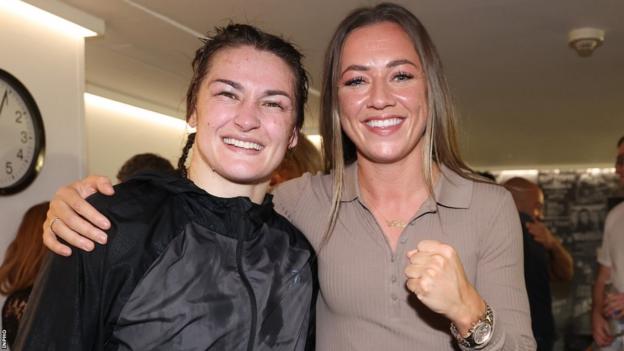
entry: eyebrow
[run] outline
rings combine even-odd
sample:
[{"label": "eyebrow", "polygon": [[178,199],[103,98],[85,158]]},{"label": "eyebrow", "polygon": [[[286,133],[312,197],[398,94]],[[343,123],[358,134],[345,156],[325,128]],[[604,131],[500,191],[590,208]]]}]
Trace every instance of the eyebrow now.
[{"label": "eyebrow", "polygon": [[402,65],[407,64],[411,65],[417,68],[420,68],[415,63],[407,59],[400,59],[402,60],[398,60],[392,61],[385,66],[389,68],[394,67]]},{"label": "eyebrow", "polygon": [[270,96],[281,95],[286,97],[287,98],[292,100],[291,95],[286,92],[282,90],[266,90],[263,96]]},{"label": "eyebrow", "polygon": [[[239,83],[231,80],[218,78],[210,82],[210,84],[217,82],[229,85],[235,89],[243,91],[245,90],[243,86]],[[287,98],[292,100],[292,97],[287,92],[282,90],[270,89],[271,90],[266,90],[263,95],[263,97],[273,96],[277,95],[281,95],[287,97]]]},{"label": "eyebrow", "polygon": [[216,82],[219,82],[224,84],[229,85],[234,88],[238,90],[244,90],[242,85],[241,84],[234,81],[229,80],[225,79],[215,79],[209,83],[212,84]]},{"label": "eyebrow", "polygon": [[[406,59],[401,59],[397,60],[394,60],[390,62],[386,65],[386,68],[391,68],[402,65],[407,64],[411,65],[417,68],[419,68],[420,67],[410,60]],[[367,66],[361,65],[355,65],[355,64],[347,67],[341,74],[341,76],[345,74],[346,72],[351,70],[358,71],[367,71],[371,69]]]}]

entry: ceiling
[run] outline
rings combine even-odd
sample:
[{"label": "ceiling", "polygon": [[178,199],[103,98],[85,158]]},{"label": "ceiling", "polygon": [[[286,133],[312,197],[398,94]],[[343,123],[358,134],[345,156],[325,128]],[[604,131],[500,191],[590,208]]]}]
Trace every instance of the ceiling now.
[{"label": "ceiling", "polygon": [[[460,128],[462,151],[469,164],[480,169],[611,166],[616,142],[624,131],[624,0],[482,0],[460,1],[438,0],[398,1],[417,15],[426,26],[440,52],[461,117]],[[66,3],[105,20],[106,34],[86,40],[86,73],[88,90],[127,97],[146,107],[183,116],[185,90],[191,75],[190,62],[200,42],[182,26],[198,33],[206,33],[230,21],[250,23],[272,33],[278,33],[295,42],[306,56],[305,63],[312,77],[312,88],[318,91],[325,47],[338,22],[354,7],[376,3],[372,1],[236,0],[224,1],[176,0],[62,0]],[[572,28],[591,26],[606,30],[605,42],[590,58],[580,58],[567,44],[567,34]],[[317,123],[318,95],[312,92],[305,132],[314,133]]]}]

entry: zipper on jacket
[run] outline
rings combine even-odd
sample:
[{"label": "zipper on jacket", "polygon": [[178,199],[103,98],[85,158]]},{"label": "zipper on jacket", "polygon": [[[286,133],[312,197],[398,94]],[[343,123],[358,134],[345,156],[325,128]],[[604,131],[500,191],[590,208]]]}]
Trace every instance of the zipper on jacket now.
[{"label": "zipper on jacket", "polygon": [[236,254],[237,266],[239,274],[244,285],[249,295],[249,300],[250,298],[252,316],[251,321],[251,327],[247,351],[253,351],[254,348],[255,336],[257,326],[257,304],[255,295],[253,291],[250,283],[247,277],[244,272],[242,262],[243,240],[240,236],[237,243]]}]

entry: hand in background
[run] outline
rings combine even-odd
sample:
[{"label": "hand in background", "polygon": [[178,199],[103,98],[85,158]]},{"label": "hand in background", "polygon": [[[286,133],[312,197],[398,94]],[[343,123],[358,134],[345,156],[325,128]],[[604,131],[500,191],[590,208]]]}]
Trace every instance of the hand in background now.
[{"label": "hand in background", "polygon": [[553,235],[551,231],[547,228],[545,224],[541,222],[527,222],[526,225],[529,233],[533,238],[536,241],[548,250],[553,249],[558,242],[557,238]]},{"label": "hand in background", "polygon": [[613,318],[620,319],[624,318],[624,293],[608,293],[604,301],[603,312],[604,316]]},{"label": "hand in background", "polygon": [[90,176],[82,180],[61,188],[56,192],[50,203],[50,208],[47,214],[47,218],[43,225],[43,242],[50,250],[60,255],[68,256],[72,253],[70,247],[59,242],[57,235],[71,245],[87,251],[94,250],[94,241],[105,245],[107,237],[103,230],[110,228],[110,222],[85,200],[89,196],[97,192],[112,196],[114,192],[111,182],[108,178],[99,176]]},{"label": "hand in background", "polygon": [[614,338],[609,334],[610,332],[608,322],[600,313],[592,313],[592,333],[594,340],[599,346],[604,347],[609,345],[613,342]]}]

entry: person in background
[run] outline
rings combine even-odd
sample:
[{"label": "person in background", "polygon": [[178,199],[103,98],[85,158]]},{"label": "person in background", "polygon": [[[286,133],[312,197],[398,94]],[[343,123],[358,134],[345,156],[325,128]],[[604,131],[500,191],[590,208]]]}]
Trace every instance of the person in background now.
[{"label": "person in background", "polygon": [[42,227],[49,207],[49,202],[44,202],[30,207],[23,217],[15,238],[8,247],[5,253],[4,260],[0,268],[0,294],[7,296],[2,311],[2,325],[6,333],[6,339],[9,347],[13,347],[18,330],[19,324],[27,304],[37,275],[40,270],[45,255],[48,251],[43,244],[41,237],[43,231]]},{"label": "person in background", "polygon": [[[373,6],[358,8],[344,18],[333,35],[327,50],[321,96],[321,130],[325,165],[330,174],[306,175],[280,184],[274,191],[276,209],[304,233],[317,252],[320,291],[316,311],[316,348],[323,351],[368,350],[439,350],[470,349],[515,351],[535,349],[522,265],[522,237],[519,219],[511,196],[504,188],[485,181],[468,167],[460,157],[457,139],[456,119],[440,57],[425,27],[413,14],[399,4],[384,3]],[[99,191],[111,195],[110,182],[97,176],[58,190],[48,221],[57,220],[57,225],[44,233],[45,242],[57,253],[70,256],[72,249],[58,241],[57,235],[72,245],[89,251],[94,245],[88,238],[104,244],[107,238],[101,229],[109,229],[109,221],[80,198],[87,192]]]},{"label": "person in background", "polygon": [[170,161],[159,155],[152,153],[141,153],[133,156],[124,163],[116,175],[119,182],[125,182],[133,176],[141,172],[150,171],[172,173],[176,171]]},{"label": "person in background", "polygon": [[550,281],[568,281],[572,279],[573,273],[573,258],[556,235],[550,231],[542,221],[543,217],[544,195],[538,185],[523,178],[515,177],[506,181],[504,185],[511,193],[518,209],[523,232],[525,279],[530,307],[533,333],[537,343],[537,351],[551,351],[556,338],[551,296]]},{"label": "person in background", "polygon": [[287,152],[284,159],[278,168],[274,172],[271,179],[271,186],[274,186],[287,180],[300,177],[307,172],[313,174],[323,171],[323,162],[319,151],[315,146],[305,135],[301,134],[298,142],[296,146]]},{"label": "person in background", "polygon": [[[605,221],[604,231],[602,244],[597,253],[598,271],[592,294],[592,332],[596,345],[593,350],[611,351],[624,350],[624,211],[624,203],[620,203],[609,212]],[[624,187],[624,136],[618,140],[615,167],[616,174],[619,178],[620,185]]]}]

